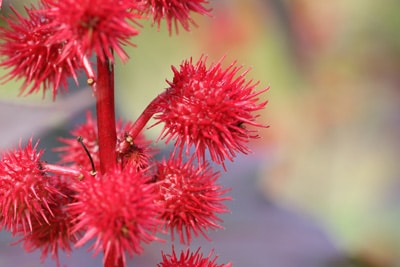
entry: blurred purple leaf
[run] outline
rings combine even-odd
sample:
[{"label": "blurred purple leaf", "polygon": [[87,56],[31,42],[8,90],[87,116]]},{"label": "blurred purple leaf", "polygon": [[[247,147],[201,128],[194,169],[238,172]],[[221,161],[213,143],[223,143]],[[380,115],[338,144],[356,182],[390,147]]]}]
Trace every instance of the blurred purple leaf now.
[{"label": "blurred purple leaf", "polygon": [[54,102],[41,105],[36,103],[32,104],[10,103],[11,102],[0,101],[0,123],[1,127],[0,150],[6,149],[16,145],[21,140],[26,140],[31,137],[38,138],[47,131],[63,123],[71,118],[84,109],[89,107],[94,104],[94,99],[92,96],[92,92],[87,88],[83,88],[75,93],[71,93],[67,97],[59,98]]}]

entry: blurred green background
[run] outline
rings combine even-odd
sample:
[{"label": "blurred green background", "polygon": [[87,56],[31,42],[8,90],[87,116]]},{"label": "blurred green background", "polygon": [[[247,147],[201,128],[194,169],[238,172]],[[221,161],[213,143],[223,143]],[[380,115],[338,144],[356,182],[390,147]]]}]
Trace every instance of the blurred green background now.
[{"label": "blurred green background", "polygon": [[[260,120],[271,126],[261,132],[262,138],[251,144],[260,161],[257,182],[258,188],[265,198],[313,217],[329,234],[335,243],[352,257],[360,257],[370,264],[365,266],[400,266],[400,170],[399,166],[400,104],[400,0],[369,1],[365,0],[338,0],[334,1],[306,0],[211,0],[213,10],[212,17],[193,16],[199,27],[193,27],[191,32],[183,32],[170,36],[163,25],[160,32],[145,21],[140,35],[132,40],[138,47],[126,48],[131,58],[126,64],[119,63],[116,67],[117,104],[120,117],[134,120],[151,100],[167,86],[165,79],[172,80],[171,65],[178,66],[182,61],[191,57],[196,60],[203,54],[208,56],[208,62],[212,63],[226,55],[224,62],[227,66],[234,60],[243,65],[243,69],[252,68],[247,77],[261,82],[258,89],[271,86],[264,98],[270,100]],[[18,91],[18,83],[2,84],[0,93],[4,108],[11,103],[21,103],[13,97]],[[40,111],[41,96],[23,98],[21,105],[37,105]],[[61,111],[55,108],[53,124],[62,124],[67,108]],[[2,126],[2,136],[11,134],[17,143],[19,134]],[[148,136],[156,137],[160,129],[152,129]],[[12,114],[2,112],[1,116],[11,118]],[[29,129],[41,128],[32,122]],[[24,1],[9,1],[16,5]],[[60,103],[69,97],[63,96]],[[78,108],[85,108],[84,102]]]}]

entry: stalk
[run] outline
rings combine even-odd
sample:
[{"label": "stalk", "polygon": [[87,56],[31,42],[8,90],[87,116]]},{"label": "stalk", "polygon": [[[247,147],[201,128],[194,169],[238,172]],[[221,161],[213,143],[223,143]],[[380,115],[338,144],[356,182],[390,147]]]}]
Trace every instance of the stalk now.
[{"label": "stalk", "polygon": [[116,123],[115,114],[114,91],[114,66],[112,62],[107,59],[104,63],[97,57],[97,80],[94,85],[95,86],[97,119],[98,131],[99,156],[100,160],[100,170],[101,174],[106,173],[108,169],[113,169],[116,164]]},{"label": "stalk", "polygon": [[[108,171],[116,167],[116,125],[115,112],[114,89],[114,64],[107,58],[103,63],[98,56],[97,59],[97,81],[93,84],[96,97],[96,110],[97,114],[98,136],[100,167],[100,173],[104,174]],[[125,267],[121,257],[117,259],[115,252],[111,249],[107,255],[105,255],[104,263],[104,267]]]},{"label": "stalk", "polygon": [[67,167],[51,164],[44,162],[43,163],[42,161],[41,166],[46,172],[48,172],[59,175],[65,175],[75,177],[79,179],[82,175],[82,173],[78,170]]},{"label": "stalk", "polygon": [[152,100],[141,114],[135,122],[131,129],[130,129],[129,133],[133,140],[137,137],[137,136],[143,129],[148,122],[154,115],[157,111],[157,105],[160,100],[164,97],[167,91],[165,90],[163,93],[159,94],[156,98]]}]

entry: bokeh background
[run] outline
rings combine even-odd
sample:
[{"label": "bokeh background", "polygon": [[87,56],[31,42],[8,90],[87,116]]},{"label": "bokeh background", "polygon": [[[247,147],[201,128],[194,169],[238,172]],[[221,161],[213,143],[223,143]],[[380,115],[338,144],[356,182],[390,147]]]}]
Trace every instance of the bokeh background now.
[{"label": "bokeh background", "polygon": [[[248,77],[260,82],[258,89],[271,88],[263,98],[270,101],[260,118],[269,128],[261,131],[261,138],[251,144],[254,154],[247,156],[239,156],[235,162],[227,164],[228,172],[223,172],[220,182],[232,188],[231,195],[235,199],[228,204],[232,213],[223,215],[225,230],[210,233],[211,243],[201,238],[192,245],[195,250],[200,245],[206,254],[213,247],[221,262],[233,261],[234,266],[270,267],[344,267],[357,266],[385,267],[400,266],[400,170],[399,166],[400,104],[399,86],[400,82],[400,2],[396,0],[369,1],[365,0],[214,0],[212,17],[193,16],[198,25],[189,33],[182,31],[170,36],[163,25],[159,31],[144,21],[141,34],[132,40],[138,47],[127,49],[132,59],[126,64],[118,63],[116,70],[118,116],[126,119],[135,119],[151,99],[167,86],[165,79],[172,79],[171,65],[178,66],[182,61],[191,57],[196,60],[202,55],[206,55],[210,64],[225,56],[224,64],[228,65],[235,59],[244,69],[251,68]],[[56,145],[58,135],[67,136],[72,125],[84,121],[85,109],[93,109],[93,101],[89,88],[71,88],[69,94],[62,94],[54,104],[49,96],[43,100],[42,95],[17,98],[19,83],[11,82],[0,86],[0,150],[6,150],[16,146],[21,138],[40,138],[42,147],[47,150],[46,159],[51,162],[58,160],[51,150]],[[56,266],[50,259],[41,264],[40,253],[27,254],[18,246],[8,246],[13,240],[4,230],[0,235],[0,266]],[[170,244],[146,245],[145,253],[129,261],[129,266],[155,266],[161,260],[160,249],[170,252]],[[101,256],[94,258],[83,249],[79,249],[69,259],[62,255],[62,263],[71,266],[101,266]],[[4,1],[2,15],[8,15],[7,5],[11,3],[20,9],[25,1]],[[149,138],[157,138],[158,128],[148,131]]]}]

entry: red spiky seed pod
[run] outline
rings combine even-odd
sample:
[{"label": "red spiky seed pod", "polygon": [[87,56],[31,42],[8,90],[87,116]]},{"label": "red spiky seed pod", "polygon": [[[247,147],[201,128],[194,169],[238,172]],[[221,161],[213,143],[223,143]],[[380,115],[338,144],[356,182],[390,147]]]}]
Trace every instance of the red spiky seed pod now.
[{"label": "red spiky seed pod", "polygon": [[193,158],[184,163],[181,158],[176,158],[170,157],[167,162],[165,159],[157,164],[157,173],[154,178],[159,188],[159,199],[158,203],[162,208],[163,211],[161,217],[165,223],[165,228],[170,230],[172,241],[174,238],[174,231],[180,236],[180,242],[190,244],[193,233],[196,237],[201,234],[208,239],[206,232],[212,229],[223,228],[218,224],[222,221],[216,214],[228,212],[228,210],[222,202],[231,198],[223,196],[228,190],[217,184],[216,181],[219,177],[219,173],[213,171],[206,163],[199,166],[193,165]]},{"label": "red spiky seed pod", "polygon": [[49,214],[54,214],[50,207],[56,200],[55,196],[62,193],[51,182],[51,177],[47,176],[41,165],[40,159],[44,151],[38,149],[38,142],[33,146],[31,138],[25,147],[19,146],[19,149],[4,153],[0,163],[0,228],[4,227],[7,230],[15,234],[17,231],[25,233],[32,231],[33,227],[33,220],[38,221],[44,224],[49,222]]},{"label": "red spiky seed pod", "polygon": [[[82,137],[82,142],[86,147],[93,161],[96,170],[100,169],[99,149],[97,123],[92,117],[91,113],[87,111],[86,118],[86,122],[78,126],[70,132],[74,138],[58,138],[64,145],[53,150],[61,152],[60,157],[61,157],[60,164],[70,164],[74,167],[85,170],[91,170],[91,161],[82,146],[77,140],[78,137]],[[133,123],[129,121],[123,125],[122,121],[118,121],[116,126],[117,136],[117,142],[116,149],[118,162],[122,168],[128,165],[137,168],[138,170],[145,169],[149,166],[151,158],[155,151],[150,148],[150,143],[145,138],[143,134],[139,134],[135,139],[130,138],[130,133]]]},{"label": "red spiky seed pod", "polygon": [[76,244],[78,248],[91,240],[95,240],[90,248],[96,254],[103,251],[105,260],[111,252],[114,254],[116,259],[122,258],[125,266],[125,253],[131,256],[141,253],[143,249],[141,244],[151,242],[158,239],[154,236],[160,224],[159,216],[160,210],[159,206],[154,204],[157,196],[154,184],[148,182],[149,178],[142,172],[138,172],[133,168],[126,168],[122,170],[110,170],[104,175],[98,174],[94,176],[86,174],[81,183],[76,183],[76,202],[69,204],[69,210],[76,218],[76,224],[73,231],[85,231],[82,237]]},{"label": "red spiky seed pod", "polygon": [[179,258],[176,253],[173,246],[172,250],[172,254],[167,255],[162,252],[162,262],[157,265],[157,267],[231,267],[233,263],[221,264],[216,263],[218,256],[212,257],[213,251],[212,251],[206,256],[200,253],[200,247],[194,252],[190,252],[189,248],[185,251],[181,251]]},{"label": "red spiky seed pod", "polygon": [[173,80],[168,82],[170,86],[158,102],[158,113],[154,118],[160,123],[164,123],[163,133],[159,136],[167,142],[175,138],[175,146],[179,154],[183,152],[185,144],[187,155],[191,146],[195,147],[195,152],[198,158],[205,162],[205,156],[207,149],[212,160],[219,164],[224,164],[225,159],[233,160],[237,152],[246,154],[251,151],[246,145],[250,139],[259,138],[254,131],[248,130],[246,126],[266,127],[254,120],[260,115],[254,114],[265,107],[266,102],[257,103],[259,100],[258,96],[267,90],[267,88],[257,92],[253,91],[258,83],[245,80],[246,71],[239,74],[241,67],[236,67],[235,62],[225,69],[222,66],[222,59],[207,69],[206,64],[206,58],[202,57],[194,64],[191,59],[182,63],[179,70],[172,66],[174,74]]},{"label": "red spiky seed pod", "polygon": [[41,13],[37,8],[25,8],[27,15],[26,19],[18,11],[11,7],[15,15],[10,18],[5,19],[10,27],[0,27],[0,39],[4,41],[0,45],[0,54],[5,58],[0,64],[4,68],[10,69],[6,81],[13,79],[25,79],[20,91],[19,92],[29,94],[41,91],[45,92],[50,89],[54,100],[59,90],[60,86],[66,90],[67,86],[67,79],[72,76],[78,84],[76,71],[81,67],[79,56],[75,51],[66,51],[65,47],[69,45],[68,41],[64,39],[55,40],[51,37],[57,32],[57,27],[52,26],[53,20],[45,13]]},{"label": "red spiky seed pod", "polygon": [[59,250],[64,251],[68,256],[72,250],[71,245],[78,241],[79,232],[72,233],[72,229],[74,225],[74,219],[66,208],[69,204],[74,202],[74,196],[75,192],[71,189],[71,184],[75,181],[64,178],[52,179],[52,183],[57,188],[60,193],[55,195],[53,203],[49,203],[50,210],[44,210],[45,214],[48,219],[48,223],[44,223],[37,219],[33,218],[32,223],[32,230],[27,233],[21,232],[16,235],[22,235],[22,239],[17,242],[22,242],[22,245],[26,251],[31,252],[40,249],[42,262],[49,255],[57,262],[57,266],[60,266],[59,257]]},{"label": "red spiky seed pod", "polygon": [[153,23],[157,24],[159,29],[162,20],[165,19],[166,21],[168,30],[171,35],[173,26],[174,26],[176,33],[178,33],[179,24],[187,31],[189,31],[191,25],[198,26],[191,17],[191,12],[197,13],[203,15],[209,15],[211,10],[206,8],[205,5],[209,4],[209,2],[204,0],[144,0],[147,11],[151,16],[153,20]]},{"label": "red spiky seed pod", "polygon": [[86,153],[82,146],[77,140],[78,137],[82,137],[82,142],[86,147],[90,154],[94,164],[95,169],[99,169],[100,165],[99,154],[99,149],[97,133],[97,125],[90,112],[86,112],[86,122],[83,124],[77,126],[71,131],[71,135],[75,138],[59,138],[59,140],[65,145],[58,147],[53,150],[60,153],[60,164],[70,164],[74,167],[80,169],[87,170],[87,171],[91,170],[91,163],[90,159]]},{"label": "red spiky seed pod", "polygon": [[145,138],[144,134],[140,133],[134,138],[132,137],[131,133],[134,123],[128,121],[123,125],[121,121],[117,121],[117,146],[116,150],[117,154],[117,159],[120,164],[122,168],[128,167],[130,168],[132,167],[138,170],[145,170],[151,165],[152,156],[158,151],[151,147],[151,142]]},{"label": "red spiky seed pod", "polygon": [[53,0],[42,0],[48,8],[43,11],[53,19],[53,25],[58,27],[57,33],[53,35],[52,40],[67,40],[71,45],[66,46],[66,50],[74,50],[78,49],[83,54],[89,57],[95,52],[101,61],[105,62],[107,58],[114,62],[114,57],[111,51],[115,51],[123,62],[129,58],[123,48],[124,45],[134,45],[128,40],[132,37],[140,33],[134,26],[136,19],[140,18],[137,11],[142,9],[139,2],[130,0],[82,0],[78,3],[74,0],[65,0],[61,1]]}]

